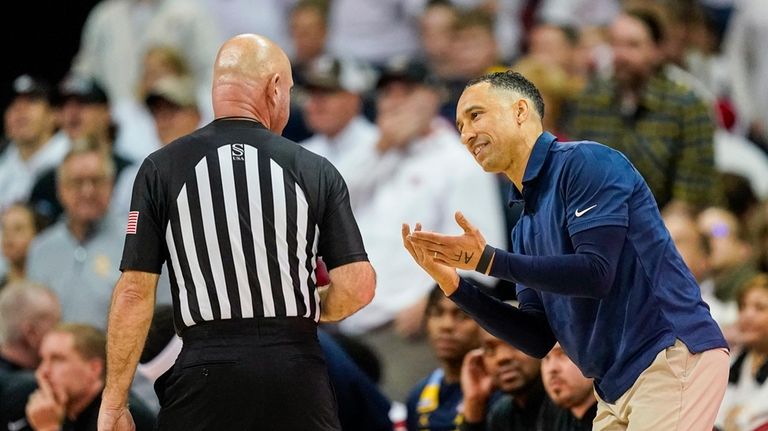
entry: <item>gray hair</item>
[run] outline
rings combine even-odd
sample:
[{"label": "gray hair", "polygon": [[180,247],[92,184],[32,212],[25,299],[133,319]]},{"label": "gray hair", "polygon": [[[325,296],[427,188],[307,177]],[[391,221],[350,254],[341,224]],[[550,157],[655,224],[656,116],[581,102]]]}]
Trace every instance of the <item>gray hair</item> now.
[{"label": "gray hair", "polygon": [[73,141],[70,151],[65,156],[57,168],[56,175],[57,181],[61,181],[64,168],[64,165],[72,158],[81,155],[93,153],[97,153],[100,155],[104,162],[108,177],[114,181],[116,173],[116,168],[114,160],[102,146],[100,146],[96,140],[92,138],[87,137]]},{"label": "gray hair", "polygon": [[58,314],[60,305],[56,294],[45,286],[25,280],[12,283],[6,286],[0,293],[0,343],[17,342],[23,335],[21,326],[28,321],[35,321],[53,313]]}]

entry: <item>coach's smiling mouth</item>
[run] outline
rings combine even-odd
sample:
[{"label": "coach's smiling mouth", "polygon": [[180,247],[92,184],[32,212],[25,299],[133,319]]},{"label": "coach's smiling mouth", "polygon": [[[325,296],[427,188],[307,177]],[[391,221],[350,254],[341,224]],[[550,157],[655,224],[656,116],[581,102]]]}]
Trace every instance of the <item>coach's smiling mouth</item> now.
[{"label": "coach's smiling mouth", "polygon": [[482,143],[475,145],[475,147],[473,149],[473,153],[476,158],[480,153],[484,147],[488,145],[487,143]]}]

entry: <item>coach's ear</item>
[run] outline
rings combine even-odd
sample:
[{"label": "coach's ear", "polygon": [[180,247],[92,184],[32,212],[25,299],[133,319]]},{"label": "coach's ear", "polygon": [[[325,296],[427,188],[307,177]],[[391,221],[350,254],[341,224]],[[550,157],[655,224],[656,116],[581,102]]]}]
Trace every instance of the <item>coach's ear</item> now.
[{"label": "coach's ear", "polygon": [[529,101],[524,98],[520,98],[514,105],[513,109],[517,124],[520,125],[524,123],[528,118],[530,111]]}]

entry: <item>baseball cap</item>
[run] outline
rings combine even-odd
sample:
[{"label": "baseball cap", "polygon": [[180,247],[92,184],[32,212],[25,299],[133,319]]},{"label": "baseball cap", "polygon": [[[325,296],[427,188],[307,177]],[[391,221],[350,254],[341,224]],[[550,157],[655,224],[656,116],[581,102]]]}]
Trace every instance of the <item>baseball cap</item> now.
[{"label": "baseball cap", "polygon": [[424,62],[416,59],[404,58],[398,58],[388,63],[384,68],[379,77],[376,88],[380,88],[391,82],[405,82],[424,85],[437,88],[442,88],[444,84],[427,66]]},{"label": "baseball cap", "polygon": [[32,76],[28,74],[23,74],[15,79],[12,84],[13,96],[14,98],[20,96],[27,96],[48,101],[51,102],[53,94],[51,87],[46,81],[40,78]]},{"label": "baseball cap", "polygon": [[312,62],[305,73],[305,87],[309,89],[316,89],[328,91],[347,91],[353,93],[364,93],[370,89],[373,79],[373,71],[361,62],[355,60],[330,57],[321,57]]},{"label": "baseball cap", "polygon": [[145,103],[150,107],[161,100],[169,102],[182,108],[197,107],[197,100],[194,83],[191,78],[187,77],[167,76],[159,80],[153,85],[150,88],[145,99]]},{"label": "baseball cap", "polygon": [[59,85],[59,96],[61,101],[73,98],[85,103],[102,104],[109,104],[108,96],[105,91],[94,79],[76,75],[69,75],[62,80]]}]

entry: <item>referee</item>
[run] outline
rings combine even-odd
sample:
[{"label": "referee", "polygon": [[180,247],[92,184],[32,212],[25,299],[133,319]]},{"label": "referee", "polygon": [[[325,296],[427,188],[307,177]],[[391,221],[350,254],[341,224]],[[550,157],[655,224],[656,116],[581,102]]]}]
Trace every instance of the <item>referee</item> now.
[{"label": "referee", "polygon": [[[288,119],[292,83],[290,63],[284,52],[265,37],[250,34],[237,36],[224,43],[216,58],[212,91],[215,120],[203,128],[172,143],[147,157],[136,176],[121,269],[123,273],[115,288],[108,324],[108,370],[99,420],[99,430],[130,430],[134,427],[126,405],[127,393],[151,320],[158,275],[166,262],[171,279],[175,325],[185,344],[167,379],[158,420],[159,430],[340,430],[334,397],[317,337],[317,322],[342,320],[368,303],[374,295],[375,278],[349,205],[346,185],[330,162],[279,136]],[[315,284],[316,257],[321,256],[329,269],[330,285],[319,289]]]}]

